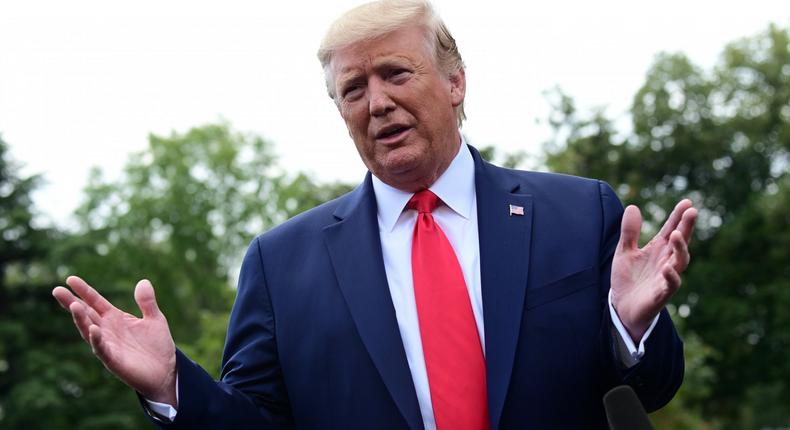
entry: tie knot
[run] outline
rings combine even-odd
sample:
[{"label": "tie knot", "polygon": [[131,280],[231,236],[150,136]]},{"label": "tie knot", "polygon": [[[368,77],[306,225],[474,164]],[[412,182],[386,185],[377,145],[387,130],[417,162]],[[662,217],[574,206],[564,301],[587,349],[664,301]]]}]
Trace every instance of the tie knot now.
[{"label": "tie knot", "polygon": [[425,189],[414,194],[407,204],[407,208],[412,209],[416,209],[420,213],[431,213],[438,205],[439,199],[432,191]]}]

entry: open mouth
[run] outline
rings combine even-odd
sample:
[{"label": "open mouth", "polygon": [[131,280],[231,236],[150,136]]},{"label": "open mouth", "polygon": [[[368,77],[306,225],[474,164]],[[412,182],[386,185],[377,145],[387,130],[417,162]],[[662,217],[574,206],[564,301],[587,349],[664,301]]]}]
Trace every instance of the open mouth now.
[{"label": "open mouth", "polygon": [[376,138],[384,140],[395,138],[400,135],[404,133],[412,127],[401,125],[395,125],[393,126],[387,127],[377,134]]}]

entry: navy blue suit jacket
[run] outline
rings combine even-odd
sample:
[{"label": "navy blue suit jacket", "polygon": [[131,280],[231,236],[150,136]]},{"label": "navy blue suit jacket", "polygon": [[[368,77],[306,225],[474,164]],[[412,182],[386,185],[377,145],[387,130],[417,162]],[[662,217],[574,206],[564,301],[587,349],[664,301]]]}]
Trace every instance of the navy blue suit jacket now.
[{"label": "navy blue suit jacket", "polygon": [[[267,428],[418,429],[424,428],[386,280],[379,237],[374,193],[369,175],[353,192],[298,216],[253,240],[243,263],[236,300],[229,324],[221,382],[215,381],[179,351],[177,360],[180,398],[177,419],[165,428],[263,429]],[[683,347],[667,314],[664,310],[646,346],[647,353],[638,365],[624,371],[617,360],[607,306],[611,263],[618,236],[623,207],[609,186],[599,181],[563,175],[507,170],[484,162],[473,148],[476,184],[490,428],[606,428],[601,396],[610,388],[623,382],[633,386],[648,410],[658,409],[672,398],[683,377]],[[523,206],[524,216],[509,216],[509,205]]]}]

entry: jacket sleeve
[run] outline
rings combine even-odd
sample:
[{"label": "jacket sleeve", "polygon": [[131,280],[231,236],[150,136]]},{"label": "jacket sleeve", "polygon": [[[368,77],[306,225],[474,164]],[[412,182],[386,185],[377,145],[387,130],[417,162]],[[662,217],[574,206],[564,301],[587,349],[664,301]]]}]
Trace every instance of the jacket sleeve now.
[{"label": "jacket sleeve", "polygon": [[620,224],[623,212],[623,207],[613,190],[606,183],[600,182],[601,205],[603,213],[601,267],[601,290],[602,306],[605,306],[600,331],[602,362],[604,366],[603,388],[607,391],[617,385],[628,384],[634,389],[645,408],[649,412],[659,409],[668,403],[676,393],[682,383],[684,371],[683,345],[665,308],[660,312],[658,322],[645,343],[645,354],[638,363],[628,369],[624,367],[619,357],[615,337],[616,333],[608,309],[607,299],[610,286],[612,259],[620,236]]},{"label": "jacket sleeve", "polygon": [[258,238],[250,245],[243,262],[239,279],[237,296],[230,319],[224,353],[221,381],[216,381],[199,366],[177,350],[177,366],[179,377],[179,400],[178,411],[174,421],[170,424],[151,419],[161,429],[190,429],[201,428],[224,429],[269,429],[292,428],[294,424],[279,363],[275,333],[275,320],[271,300],[266,283]]}]

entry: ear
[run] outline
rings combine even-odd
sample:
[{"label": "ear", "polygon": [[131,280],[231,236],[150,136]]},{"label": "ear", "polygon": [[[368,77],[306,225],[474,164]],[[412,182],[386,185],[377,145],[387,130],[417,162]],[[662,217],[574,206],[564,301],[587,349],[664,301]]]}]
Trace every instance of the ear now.
[{"label": "ear", "polygon": [[457,107],[464,101],[465,95],[466,86],[465,75],[465,71],[462,67],[459,70],[451,74],[450,74],[449,78],[451,95],[451,99],[453,107]]}]

